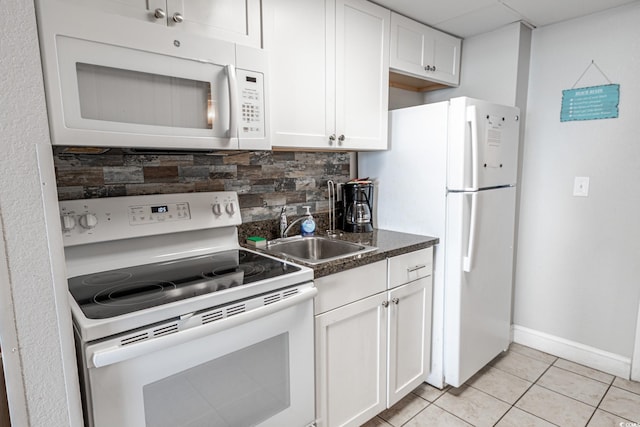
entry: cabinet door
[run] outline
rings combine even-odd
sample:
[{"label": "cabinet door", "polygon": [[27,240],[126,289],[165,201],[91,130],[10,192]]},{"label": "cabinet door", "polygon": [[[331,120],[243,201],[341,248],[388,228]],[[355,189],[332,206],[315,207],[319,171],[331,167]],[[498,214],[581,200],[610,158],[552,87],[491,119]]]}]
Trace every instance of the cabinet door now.
[{"label": "cabinet door", "polygon": [[198,35],[252,46],[257,48],[261,48],[261,17],[260,0],[137,0],[65,0],[73,3],[115,14],[171,27],[177,30],[182,30]]},{"label": "cabinet door", "polygon": [[382,305],[387,301],[387,293],[381,293],[328,312],[316,317],[316,410],[319,427],[359,426],[386,408],[386,367],[387,317],[389,308]]},{"label": "cabinet door", "polygon": [[263,0],[263,14],[264,46],[270,56],[270,79],[272,138],[272,146],[330,149],[329,136],[334,133],[335,126],[334,39],[334,19],[335,9],[333,0],[322,1],[314,0]]},{"label": "cabinet door", "polygon": [[[428,27],[425,36],[425,61],[429,58],[430,63],[424,64],[430,68],[427,68],[427,77],[432,80],[452,85],[459,85],[460,54],[461,40]],[[428,50],[432,52],[427,56]]]},{"label": "cabinet door", "polygon": [[430,362],[431,311],[432,291],[432,277],[428,276],[389,291],[389,334],[388,393],[388,407],[392,406],[421,383],[429,372]]},{"label": "cabinet door", "polygon": [[[209,37],[252,46],[257,48],[261,48],[260,29],[260,0],[171,0],[167,0],[167,25],[193,33]],[[178,13],[184,20],[177,22],[174,18]]]},{"label": "cabinet door", "polygon": [[336,50],[335,54],[336,70],[336,133],[338,149],[367,150],[384,149],[388,147],[387,140],[389,65],[389,47],[390,11],[365,0],[336,0]]},{"label": "cabinet door", "polygon": [[64,1],[81,7],[87,7],[105,12],[136,19],[159,24],[164,26],[167,22],[166,17],[166,0],[66,0]]},{"label": "cabinet door", "polygon": [[420,76],[426,75],[424,57],[425,53],[431,59],[433,47],[431,45],[426,50],[425,43],[425,32],[426,26],[418,22],[392,12],[391,17],[391,26],[390,67],[399,71]]}]

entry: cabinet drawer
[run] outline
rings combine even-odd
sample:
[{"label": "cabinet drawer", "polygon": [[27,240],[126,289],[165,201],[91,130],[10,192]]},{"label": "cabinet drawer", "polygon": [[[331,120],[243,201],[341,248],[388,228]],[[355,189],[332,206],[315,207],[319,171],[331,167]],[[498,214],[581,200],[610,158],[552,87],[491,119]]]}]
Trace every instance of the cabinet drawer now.
[{"label": "cabinet drawer", "polygon": [[383,260],[377,262],[326,276],[314,280],[318,293],[315,299],[315,313],[316,315],[370,296],[386,290],[387,262]]},{"label": "cabinet drawer", "polygon": [[393,288],[398,286],[432,274],[433,257],[432,248],[428,248],[393,257],[388,259],[389,283],[389,288]]}]

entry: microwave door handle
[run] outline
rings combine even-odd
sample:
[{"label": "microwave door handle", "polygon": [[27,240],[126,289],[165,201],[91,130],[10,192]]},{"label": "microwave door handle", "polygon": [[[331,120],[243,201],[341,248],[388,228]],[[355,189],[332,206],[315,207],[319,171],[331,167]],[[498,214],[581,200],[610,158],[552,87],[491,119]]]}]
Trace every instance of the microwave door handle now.
[{"label": "microwave door handle", "polygon": [[231,144],[237,142],[238,134],[238,120],[237,115],[239,106],[238,101],[238,89],[236,72],[234,64],[228,64],[226,67],[228,77],[230,113],[229,120],[229,136]]}]

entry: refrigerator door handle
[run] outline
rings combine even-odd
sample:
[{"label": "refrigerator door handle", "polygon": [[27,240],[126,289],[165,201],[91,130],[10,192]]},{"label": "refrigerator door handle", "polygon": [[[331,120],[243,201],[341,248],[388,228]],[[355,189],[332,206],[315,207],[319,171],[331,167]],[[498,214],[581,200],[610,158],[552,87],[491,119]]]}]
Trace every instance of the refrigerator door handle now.
[{"label": "refrigerator door handle", "polygon": [[467,107],[467,121],[470,125],[471,137],[471,156],[472,154],[471,165],[472,178],[471,189],[474,190],[478,190],[478,151],[479,147],[478,134],[477,111],[475,104]]},{"label": "refrigerator door handle", "polygon": [[467,196],[471,197],[470,221],[469,222],[469,233],[468,244],[465,256],[463,258],[463,272],[470,272],[473,266],[474,250],[475,246],[477,223],[477,193],[472,193]]}]

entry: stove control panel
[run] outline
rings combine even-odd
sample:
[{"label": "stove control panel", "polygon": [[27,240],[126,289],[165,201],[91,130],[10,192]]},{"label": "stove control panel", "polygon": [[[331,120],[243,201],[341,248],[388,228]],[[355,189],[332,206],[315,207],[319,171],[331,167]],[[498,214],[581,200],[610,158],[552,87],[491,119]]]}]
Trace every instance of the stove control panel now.
[{"label": "stove control panel", "polygon": [[233,192],[206,192],[204,193],[189,193],[137,196],[60,201],[61,225],[64,245],[69,246],[189,231],[236,226],[241,224],[237,193]]},{"label": "stove control panel", "polygon": [[189,206],[189,203],[184,202],[182,203],[170,203],[159,205],[133,206],[129,207],[129,225],[142,225],[170,221],[188,220],[191,218]]}]

